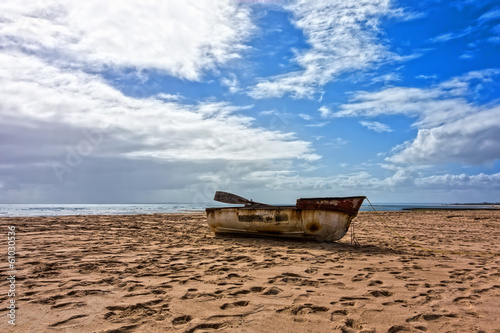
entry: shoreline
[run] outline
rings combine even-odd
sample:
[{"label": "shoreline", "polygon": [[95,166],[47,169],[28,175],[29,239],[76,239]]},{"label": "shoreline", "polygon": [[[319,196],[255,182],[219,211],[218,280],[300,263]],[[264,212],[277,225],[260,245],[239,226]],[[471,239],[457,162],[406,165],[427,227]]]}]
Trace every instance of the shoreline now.
[{"label": "shoreline", "polygon": [[484,211],[499,211],[500,207],[479,207],[475,208],[469,207],[458,207],[461,205],[457,205],[457,207],[434,207],[430,208],[426,207],[418,207],[404,208],[401,210],[406,211]]},{"label": "shoreline", "polygon": [[[205,214],[205,209],[182,209],[178,211],[156,212],[143,213],[143,212],[118,213],[100,214],[76,214],[56,215],[58,214],[50,215],[14,215],[10,216],[4,215],[0,215],[0,219],[19,218],[46,218],[69,217],[79,218],[104,216],[115,217],[151,216],[158,215],[201,214]],[[486,207],[459,207],[462,205],[447,205],[444,207],[398,207],[398,209],[388,209],[390,210],[378,209],[374,210],[369,207],[363,206],[358,213],[391,212],[420,211],[500,211],[500,206]],[[387,205],[380,205],[385,207]],[[377,205],[373,205],[377,208]]]},{"label": "shoreline", "polygon": [[[160,213],[136,215],[103,215],[0,218],[0,227],[7,237],[7,228],[15,225],[16,267],[15,285],[16,327],[7,322],[8,280],[0,281],[0,319],[0,330],[11,332],[46,332],[63,331],[112,333],[117,332],[273,332],[277,331],[304,332],[314,327],[314,332],[397,332],[475,331],[494,332],[500,325],[500,284],[498,280],[499,256],[470,254],[466,252],[500,252],[500,213],[496,211],[463,210],[452,213],[443,211],[398,211],[362,212],[354,219],[354,234],[360,246],[351,244],[350,232],[336,244],[307,240],[240,237],[216,237],[207,226],[205,213]],[[381,222],[380,218],[409,241],[437,252],[429,252],[401,241]],[[6,274],[7,258],[0,263],[0,269]]]},{"label": "shoreline", "polygon": [[[0,217],[26,217],[49,216],[79,216],[92,215],[96,216],[101,215],[134,215],[151,214],[188,213],[193,212],[198,213],[203,213],[207,207],[224,207],[230,205],[219,205],[216,203],[204,204],[0,204]],[[394,203],[390,204],[383,203],[374,205],[375,211],[401,211],[411,209],[448,209],[452,210],[457,208],[464,209],[495,208],[500,209],[500,206],[464,205],[435,204],[423,203],[410,203],[398,204]],[[372,211],[371,205],[365,202],[359,211]]]}]

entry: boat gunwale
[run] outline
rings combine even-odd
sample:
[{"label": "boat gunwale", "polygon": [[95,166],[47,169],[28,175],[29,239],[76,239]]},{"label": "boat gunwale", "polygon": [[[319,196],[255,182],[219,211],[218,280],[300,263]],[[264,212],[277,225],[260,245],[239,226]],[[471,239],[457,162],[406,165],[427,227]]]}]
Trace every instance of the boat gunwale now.
[{"label": "boat gunwale", "polygon": [[347,197],[323,197],[305,198],[300,198],[296,200],[341,200],[358,199],[362,199],[360,198],[366,199],[366,196],[351,196]]},{"label": "boat gunwale", "polygon": [[239,210],[264,210],[273,211],[291,209],[289,210],[312,211],[328,211],[347,214],[347,215],[355,217],[357,215],[361,205],[356,209],[348,209],[340,207],[336,205],[329,206],[327,205],[322,205],[323,207],[308,208],[304,207],[298,207],[299,203],[307,205],[307,202],[322,201],[330,201],[328,200],[337,201],[346,201],[358,199],[366,200],[366,196],[351,196],[349,197],[329,197],[307,198],[301,198],[297,199],[297,204],[294,206],[290,205],[282,206],[265,205],[265,204],[256,203],[243,206],[215,207],[210,207],[205,209],[206,213],[222,210],[236,209]]},{"label": "boat gunwale", "polygon": [[251,206],[243,206],[231,207],[233,206],[227,207],[211,207],[204,209],[208,212],[209,211],[221,210],[228,209],[234,209],[255,210],[279,210],[288,209],[297,210],[299,209],[295,206],[269,206],[263,207],[255,206],[249,205]]},{"label": "boat gunwale", "polygon": [[[293,205],[276,206],[274,205],[263,205],[257,203],[253,205],[239,206],[209,207],[205,210],[228,209],[234,208],[243,209],[300,209]],[[366,196],[351,196],[347,197],[324,197],[304,198],[300,198],[296,200],[339,200],[362,199],[366,199]]]}]

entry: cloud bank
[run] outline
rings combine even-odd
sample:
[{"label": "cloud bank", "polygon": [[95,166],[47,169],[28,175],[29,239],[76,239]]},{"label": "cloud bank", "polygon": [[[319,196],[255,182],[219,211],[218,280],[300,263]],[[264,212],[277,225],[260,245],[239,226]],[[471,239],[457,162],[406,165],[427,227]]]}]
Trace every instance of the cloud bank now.
[{"label": "cloud bank", "polygon": [[165,92],[149,98],[131,98],[108,84],[101,74],[111,67],[119,71],[131,69],[139,73],[143,69],[153,69],[168,75],[187,80],[200,80],[203,74],[239,57],[246,47],[243,43],[253,29],[249,9],[229,1],[140,2],[128,1],[117,4],[94,1],[81,2],[29,1],[22,4],[15,1],[4,1],[0,6],[0,114],[2,118],[0,152],[4,158],[0,164],[1,201],[6,202],[115,202],[146,201],[175,196],[173,189],[184,189],[200,181],[205,173],[223,169],[231,163],[244,162],[253,170],[281,169],[286,163],[278,162],[292,159],[315,160],[319,158],[308,142],[297,139],[294,134],[254,126],[254,119],[243,115],[248,106],[236,106],[217,100],[188,102],[177,93]]},{"label": "cloud bank", "polygon": [[329,113],[329,118],[342,117],[375,117],[385,115],[396,115],[401,114],[417,119],[413,125],[418,128],[418,133],[415,139],[409,141],[395,148],[392,155],[386,159],[391,162],[406,164],[439,164],[453,162],[478,165],[492,162],[498,159],[500,155],[500,108],[496,104],[480,106],[474,102],[480,102],[488,97],[491,88],[490,84],[500,75],[500,71],[495,69],[480,71],[473,71],[427,88],[399,87],[390,87],[374,92],[358,92],[354,94],[350,102],[339,106],[338,111]]},{"label": "cloud bank", "polygon": [[[500,155],[500,114],[495,87],[500,73],[498,69],[475,70],[431,85],[404,86],[403,73],[376,72],[363,88],[373,91],[353,91],[344,103],[320,105],[316,102],[286,100],[274,101],[250,100],[275,97],[312,99],[320,94],[319,104],[328,83],[356,73],[362,74],[402,59],[382,29],[390,16],[403,19],[403,11],[387,0],[340,1],[334,0],[273,2],[273,9],[286,10],[295,29],[303,33],[307,47],[295,52],[290,64],[299,70],[256,79],[251,71],[237,70],[231,65],[246,55],[258,30],[254,25],[258,9],[267,7],[229,0],[140,1],[132,0],[118,2],[30,0],[22,2],[7,0],[0,4],[0,128],[0,202],[152,202],[168,198],[178,201],[189,201],[192,197],[209,201],[215,190],[232,188],[267,193],[283,192],[352,194],[401,192],[408,193],[415,189],[498,190],[498,170],[489,175],[477,167],[467,175],[446,168],[451,162],[467,168],[496,164]],[[344,135],[349,130],[372,137],[403,136],[394,119],[397,114],[411,118],[414,136],[405,142],[364,162],[352,157],[352,151],[362,152],[356,141]],[[484,41],[496,42],[498,9],[493,9],[458,31],[439,31],[437,37],[427,36],[423,42],[438,48],[440,44],[458,42],[487,30],[482,41],[467,44],[470,52]],[[151,79],[158,82],[155,92],[127,95],[131,77],[147,82]],[[281,103],[290,110],[303,103],[304,110],[318,110],[313,114],[275,111]],[[345,133],[329,132],[341,117],[362,118],[355,121],[344,121]],[[438,80],[443,74],[429,72],[411,78]],[[230,92],[239,105],[224,100]],[[197,87],[210,92],[198,95]],[[294,126],[303,139],[289,129]]]},{"label": "cloud bank", "polygon": [[140,69],[155,69],[176,77],[189,80],[200,80],[204,72],[214,70],[222,64],[239,57],[241,52],[246,48],[244,42],[254,28],[250,18],[250,9],[238,5],[237,1],[225,0],[218,1],[202,0],[168,1],[146,1],[131,0],[116,2],[91,0],[87,1],[43,1],[29,0],[22,3],[8,0],[0,3],[0,45],[4,48],[16,49],[40,55],[55,61],[68,63],[74,66],[101,70],[109,66],[114,67]]},{"label": "cloud bank", "polygon": [[0,108],[4,116],[26,122],[35,121],[69,125],[81,128],[98,128],[105,132],[120,132],[125,140],[136,142],[125,155],[133,157],[152,157],[170,160],[200,160],[215,159],[240,160],[302,158],[307,159],[317,159],[315,155],[309,154],[310,148],[307,142],[296,140],[293,134],[252,127],[252,118],[236,114],[242,107],[233,106],[225,102],[206,102],[194,104],[182,104],[153,98],[139,99],[128,97],[106,84],[99,77],[79,71],[69,72],[45,63],[38,58],[17,54],[8,55],[4,53],[0,55],[0,60],[5,66],[0,69]]}]

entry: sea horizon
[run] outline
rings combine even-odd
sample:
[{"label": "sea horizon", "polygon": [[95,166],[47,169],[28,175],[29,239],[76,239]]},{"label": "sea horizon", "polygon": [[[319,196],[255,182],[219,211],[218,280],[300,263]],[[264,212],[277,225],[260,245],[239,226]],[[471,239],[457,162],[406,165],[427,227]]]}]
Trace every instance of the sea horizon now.
[{"label": "sea horizon", "polygon": [[[0,204],[0,217],[23,217],[56,216],[91,215],[133,215],[144,214],[167,213],[179,213],[202,212],[209,207],[229,207],[234,205],[219,203],[180,203],[160,203],[96,204],[70,204],[66,203],[32,204]],[[458,205],[455,203],[409,203],[373,203],[373,207],[378,211],[400,211],[419,208],[426,209],[452,207]],[[359,211],[370,211],[373,209],[368,202],[364,202]]]}]

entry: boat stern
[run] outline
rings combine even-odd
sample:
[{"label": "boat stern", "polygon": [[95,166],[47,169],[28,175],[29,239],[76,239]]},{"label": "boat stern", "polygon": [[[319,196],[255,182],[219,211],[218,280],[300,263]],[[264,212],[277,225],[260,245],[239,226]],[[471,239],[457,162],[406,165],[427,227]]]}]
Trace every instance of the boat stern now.
[{"label": "boat stern", "polygon": [[315,210],[332,211],[344,213],[348,215],[353,217],[357,216],[359,210],[366,196],[355,196],[353,197],[336,197],[314,198],[303,198],[297,199],[296,207],[299,209],[308,210]]}]

